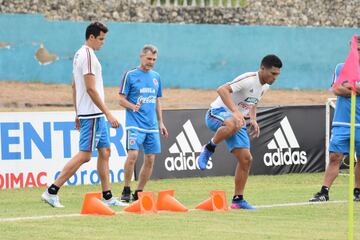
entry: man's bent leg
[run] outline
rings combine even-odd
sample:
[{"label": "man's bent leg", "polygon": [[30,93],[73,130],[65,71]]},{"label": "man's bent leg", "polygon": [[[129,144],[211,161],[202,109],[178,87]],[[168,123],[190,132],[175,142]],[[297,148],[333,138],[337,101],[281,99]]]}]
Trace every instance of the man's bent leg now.
[{"label": "man's bent leg", "polygon": [[198,163],[199,167],[201,170],[205,170],[208,161],[213,153],[214,153],[216,145],[234,135],[238,131],[241,129],[236,122],[237,121],[234,117],[230,117],[224,121],[222,126],[218,128],[214,136],[207,145],[205,145],[200,154],[198,159]]}]

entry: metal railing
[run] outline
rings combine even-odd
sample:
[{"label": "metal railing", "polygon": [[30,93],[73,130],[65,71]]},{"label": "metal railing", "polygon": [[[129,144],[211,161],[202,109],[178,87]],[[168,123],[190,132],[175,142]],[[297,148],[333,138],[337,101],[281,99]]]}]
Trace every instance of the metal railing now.
[{"label": "metal railing", "polygon": [[247,4],[247,0],[150,0],[151,5],[161,7],[161,6],[168,7],[173,7],[171,6],[178,7],[180,6],[185,7],[213,7],[224,8],[241,7],[245,7]]}]

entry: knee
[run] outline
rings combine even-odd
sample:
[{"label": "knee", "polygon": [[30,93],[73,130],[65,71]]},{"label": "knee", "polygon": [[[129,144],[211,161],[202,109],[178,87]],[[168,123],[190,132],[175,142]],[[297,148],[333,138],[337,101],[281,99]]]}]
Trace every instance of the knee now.
[{"label": "knee", "polygon": [[110,148],[100,148],[102,149],[98,149],[99,157],[104,160],[108,160],[110,156],[111,151]]},{"label": "knee", "polygon": [[247,155],[249,156],[244,157],[243,163],[249,167],[251,166],[253,159],[251,155]]},{"label": "knee", "polygon": [[155,158],[153,157],[146,157],[144,162],[144,166],[148,168],[152,168],[153,167]]},{"label": "knee", "polygon": [[241,129],[241,126],[240,125],[236,123],[236,119],[232,118],[232,119],[226,122],[225,121],[225,125],[229,130],[231,134],[232,135],[233,135]]},{"label": "knee", "polygon": [[81,159],[82,160],[82,164],[89,162],[91,159],[91,154],[92,156],[91,152],[84,154]]},{"label": "knee", "polygon": [[340,165],[342,160],[343,160],[343,154],[339,153],[330,153],[329,158],[329,164]]},{"label": "knee", "polygon": [[128,156],[126,161],[130,164],[134,165],[137,159],[137,154],[133,153],[128,153]]},{"label": "knee", "polygon": [[249,154],[250,155],[246,155],[239,158],[238,159],[241,169],[242,167],[245,170],[249,170],[251,166],[252,162],[253,159],[251,155]]},{"label": "knee", "polygon": [[106,148],[102,150],[101,153],[104,157],[110,157],[111,152],[110,148]]}]

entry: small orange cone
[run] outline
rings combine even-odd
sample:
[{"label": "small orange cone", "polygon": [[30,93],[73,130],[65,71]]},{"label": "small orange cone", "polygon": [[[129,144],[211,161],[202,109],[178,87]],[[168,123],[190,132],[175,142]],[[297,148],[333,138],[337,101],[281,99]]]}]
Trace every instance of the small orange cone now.
[{"label": "small orange cone", "polygon": [[81,214],[87,214],[106,215],[115,215],[115,212],[105,204],[101,201],[101,193],[99,192],[89,192],[85,194],[85,195],[82,208],[81,210]]},{"label": "small orange cone", "polygon": [[139,198],[138,200],[134,202],[130,205],[124,208],[123,211],[135,213],[155,213],[157,212],[155,204],[154,196],[154,192],[139,192],[138,194]]},{"label": "small orange cone", "polygon": [[217,190],[215,191],[211,191],[210,194],[210,198],[202,202],[195,207],[196,209],[212,211],[228,211],[228,208],[226,198],[225,191]]},{"label": "small orange cone", "polygon": [[161,191],[158,193],[157,206],[157,210],[163,210],[179,212],[187,212],[188,210],[187,208],[174,198],[174,190],[163,190],[165,191]]}]

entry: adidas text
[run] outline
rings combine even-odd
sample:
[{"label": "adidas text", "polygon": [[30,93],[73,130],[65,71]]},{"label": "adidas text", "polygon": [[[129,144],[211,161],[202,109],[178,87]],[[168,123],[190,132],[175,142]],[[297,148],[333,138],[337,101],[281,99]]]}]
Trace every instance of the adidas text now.
[{"label": "adidas text", "polygon": [[[193,152],[188,155],[179,152],[179,156],[174,158],[175,157],[167,157],[165,160],[165,168],[169,171],[176,171],[191,170],[195,170],[200,169],[197,163],[197,158],[200,156],[196,156],[194,152]],[[207,164],[206,169],[212,169],[213,165],[211,159],[212,158],[210,158]]]},{"label": "adidas text", "polygon": [[289,149],[277,149],[277,151],[273,153],[265,153],[263,159],[265,165],[268,166],[274,166],[293,165],[297,165],[301,164],[305,165],[307,163],[307,159],[306,152],[304,151],[292,151],[291,148],[287,148]]}]

